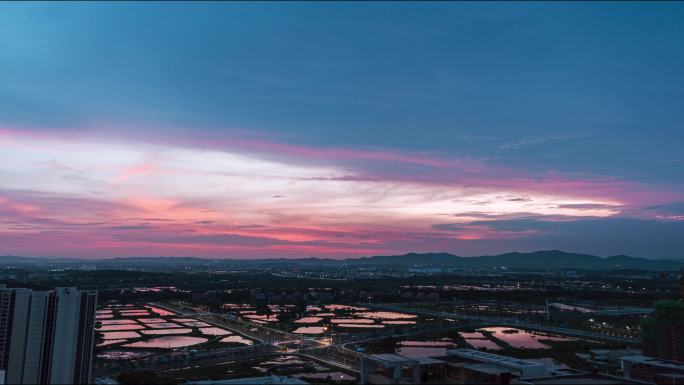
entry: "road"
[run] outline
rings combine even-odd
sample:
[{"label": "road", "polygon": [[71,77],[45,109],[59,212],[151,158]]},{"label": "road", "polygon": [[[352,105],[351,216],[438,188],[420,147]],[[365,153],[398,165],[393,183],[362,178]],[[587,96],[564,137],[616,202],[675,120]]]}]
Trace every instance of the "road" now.
[{"label": "road", "polygon": [[455,319],[464,319],[472,321],[503,326],[518,327],[532,330],[562,334],[574,336],[590,338],[598,340],[635,344],[640,344],[641,340],[637,338],[630,338],[626,337],[560,327],[556,327],[540,324],[531,323],[510,317],[499,317],[479,315],[475,316],[466,314],[445,312],[411,308],[406,306],[389,304],[371,304],[365,303],[361,306],[382,310],[393,311],[426,316]]}]

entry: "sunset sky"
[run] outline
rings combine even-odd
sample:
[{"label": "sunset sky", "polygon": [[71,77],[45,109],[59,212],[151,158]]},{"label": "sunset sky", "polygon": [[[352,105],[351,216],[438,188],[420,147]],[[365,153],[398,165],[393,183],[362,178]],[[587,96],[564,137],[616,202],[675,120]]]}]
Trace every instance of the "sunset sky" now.
[{"label": "sunset sky", "polygon": [[552,249],[608,255],[621,254],[651,258],[684,258],[684,3],[309,3],[109,3],[0,3],[0,255],[88,257],[185,256],[228,258],[293,257],[354,257],[443,250],[465,256]]}]

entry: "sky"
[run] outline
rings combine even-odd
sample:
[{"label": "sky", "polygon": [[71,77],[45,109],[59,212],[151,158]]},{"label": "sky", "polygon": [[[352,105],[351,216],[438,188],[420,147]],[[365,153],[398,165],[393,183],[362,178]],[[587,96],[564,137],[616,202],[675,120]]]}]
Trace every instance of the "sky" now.
[{"label": "sky", "polygon": [[501,2],[377,2],[250,2],[134,3],[6,2],[0,8],[0,255],[88,257],[185,256],[220,258],[310,257],[341,258],[421,252],[449,252],[463,256],[555,249],[606,256],[620,254],[651,258],[683,258],[684,242],[684,4],[675,2]]}]

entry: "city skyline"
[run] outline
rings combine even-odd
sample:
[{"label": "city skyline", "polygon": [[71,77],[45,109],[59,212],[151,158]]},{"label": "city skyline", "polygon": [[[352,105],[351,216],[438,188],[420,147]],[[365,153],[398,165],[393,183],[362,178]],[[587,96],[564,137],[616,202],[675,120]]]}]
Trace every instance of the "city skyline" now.
[{"label": "city skyline", "polygon": [[681,258],[684,227],[682,74],[684,30],[680,27],[684,9],[680,3],[518,3],[512,4],[434,3],[291,4],[247,3],[105,3],[5,3],[0,10],[0,146],[0,254],[77,257],[188,256],[221,258],[324,257],[338,258],[443,251],[466,256],[546,249],[560,249],[604,256],[622,254],[650,258]]}]

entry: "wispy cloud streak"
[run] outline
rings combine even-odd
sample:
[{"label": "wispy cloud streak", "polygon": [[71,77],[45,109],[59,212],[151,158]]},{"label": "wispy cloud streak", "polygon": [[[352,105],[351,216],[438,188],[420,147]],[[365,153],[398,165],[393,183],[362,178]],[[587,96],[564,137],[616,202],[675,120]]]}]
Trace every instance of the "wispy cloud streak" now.
[{"label": "wispy cloud streak", "polygon": [[[270,140],[234,137],[223,140],[169,140],[165,138],[138,140],[92,136],[80,138],[4,129],[0,131],[0,173],[7,175],[0,190],[0,235],[6,252],[25,254],[60,254],[94,256],[123,255],[194,255],[219,257],[302,256],[347,256],[414,251],[455,250],[475,241],[515,239],[537,236],[539,228],[502,229],[491,226],[491,221],[533,218],[538,221],[569,221],[630,216],[647,220],[662,220],[668,205],[653,209],[642,208],[682,200],[676,191],[600,176],[563,174],[551,171],[541,175],[492,164],[486,158],[474,159],[432,154],[378,149],[351,149],[304,146]],[[676,221],[677,213],[667,218]]]}]

